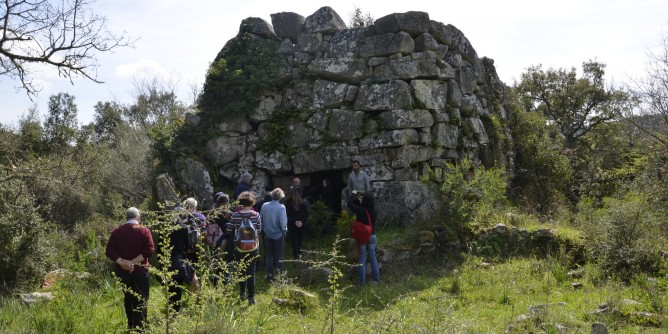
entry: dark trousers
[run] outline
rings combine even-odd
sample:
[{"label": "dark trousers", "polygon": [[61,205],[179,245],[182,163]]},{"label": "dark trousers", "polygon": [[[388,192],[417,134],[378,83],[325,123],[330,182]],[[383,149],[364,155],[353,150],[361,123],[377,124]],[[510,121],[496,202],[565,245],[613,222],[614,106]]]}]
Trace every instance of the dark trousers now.
[{"label": "dark trousers", "polygon": [[266,273],[269,278],[273,277],[275,267],[281,273],[284,269],[284,245],[285,237],[280,237],[279,239],[275,240],[265,236],[265,247],[265,269]]},{"label": "dark trousers", "polygon": [[235,249],[235,255],[236,259],[244,268],[243,275],[246,279],[241,281],[239,284],[240,288],[240,292],[242,296],[247,292],[247,297],[250,299],[254,299],[255,291],[255,275],[259,250],[257,249],[251,252],[239,252]]},{"label": "dark trousers", "polygon": [[147,315],[147,303],[149,296],[150,285],[148,272],[139,271],[127,272],[117,273],[117,274],[121,280],[121,282],[129,291],[124,290],[124,306],[127,319],[128,329],[142,329],[144,321]]},{"label": "dark trousers", "polygon": [[297,227],[294,222],[288,224],[289,235],[291,244],[293,259],[298,259],[301,254],[302,243],[304,231],[305,226],[303,224],[301,228]]}]

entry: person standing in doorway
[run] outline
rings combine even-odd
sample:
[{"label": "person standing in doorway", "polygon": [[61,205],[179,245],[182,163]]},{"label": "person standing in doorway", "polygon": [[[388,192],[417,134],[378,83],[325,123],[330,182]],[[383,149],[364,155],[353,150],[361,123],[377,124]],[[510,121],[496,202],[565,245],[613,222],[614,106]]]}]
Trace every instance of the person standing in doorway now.
[{"label": "person standing in doorway", "polygon": [[233,196],[234,200],[237,200],[239,196],[242,192],[249,191],[251,190],[252,180],[252,174],[248,173],[249,172],[244,172],[241,176],[239,180],[239,182],[235,189]]},{"label": "person standing in doorway", "polygon": [[363,171],[361,169],[359,161],[356,160],[352,162],[352,170],[348,178],[347,193],[349,197],[353,191],[363,194],[371,191],[371,188],[369,176]]},{"label": "person standing in doorway", "polygon": [[288,192],[287,196],[284,203],[286,208],[288,223],[288,231],[292,249],[293,259],[299,259],[301,256],[301,251],[305,225],[308,218],[308,207],[306,202],[301,195],[299,189],[291,187]]},{"label": "person standing in doorway", "polygon": [[113,230],[106,246],[106,256],[115,263],[115,273],[125,287],[124,292],[124,305],[127,321],[128,329],[141,331],[147,315],[147,304],[149,296],[150,285],[148,267],[150,258],[155,250],[151,232],[144,226],[140,225],[140,213],[137,208],[131,207],[125,212],[126,222]]}]

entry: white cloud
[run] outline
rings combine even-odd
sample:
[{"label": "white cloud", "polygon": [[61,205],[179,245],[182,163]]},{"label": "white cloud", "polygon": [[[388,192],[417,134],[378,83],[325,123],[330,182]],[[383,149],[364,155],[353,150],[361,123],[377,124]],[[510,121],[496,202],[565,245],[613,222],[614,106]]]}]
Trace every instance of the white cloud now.
[{"label": "white cloud", "polygon": [[122,78],[144,78],[165,77],[169,77],[169,72],[164,68],[157,62],[151,59],[142,59],[136,62],[125,64],[120,65],[115,68],[115,74]]}]

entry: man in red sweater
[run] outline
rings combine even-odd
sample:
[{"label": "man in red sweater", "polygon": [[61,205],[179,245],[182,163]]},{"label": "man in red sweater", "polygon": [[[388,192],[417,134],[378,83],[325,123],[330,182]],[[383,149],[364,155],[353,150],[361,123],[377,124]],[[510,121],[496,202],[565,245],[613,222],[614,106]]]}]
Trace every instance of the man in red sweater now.
[{"label": "man in red sweater", "polygon": [[149,264],[148,260],[154,251],[154,245],[151,233],[146,227],[139,224],[141,214],[137,208],[132,207],[126,210],[126,222],[113,230],[109,239],[106,250],[106,256],[115,263],[115,273],[125,286],[124,293],[124,304],[129,330],[137,329],[141,331],[147,314],[147,304],[150,286],[148,268]]}]

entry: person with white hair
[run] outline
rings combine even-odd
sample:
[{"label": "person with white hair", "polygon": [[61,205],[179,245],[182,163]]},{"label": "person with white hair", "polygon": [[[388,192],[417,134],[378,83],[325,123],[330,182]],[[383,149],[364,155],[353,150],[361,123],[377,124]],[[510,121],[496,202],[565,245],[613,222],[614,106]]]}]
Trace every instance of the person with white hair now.
[{"label": "person with white hair", "polygon": [[170,298],[169,296],[170,304],[176,312],[180,311],[183,286],[185,284],[189,284],[190,290],[194,292],[199,291],[200,283],[193,264],[198,262],[198,258],[196,248],[191,237],[192,229],[199,228],[201,232],[206,226],[206,218],[200,213],[196,211],[198,202],[193,197],[185,199],[182,204],[182,211],[177,222],[179,226],[170,233],[170,243],[172,247],[171,256],[171,265],[169,270],[175,272],[173,278],[177,284],[173,284],[169,286]]},{"label": "person with white hair", "polygon": [[241,176],[237,185],[234,192],[234,200],[237,200],[239,196],[242,192],[249,191],[251,190],[252,180],[252,176],[253,175],[248,172],[244,172]]},{"label": "person with white hair", "polygon": [[124,306],[129,330],[142,330],[144,321],[147,316],[147,304],[149,296],[150,285],[148,268],[149,260],[155,249],[151,232],[144,226],[140,225],[140,213],[137,208],[131,207],[125,212],[126,222],[114,229],[111,234],[106,247],[106,256],[115,263],[115,273],[124,286]]}]

